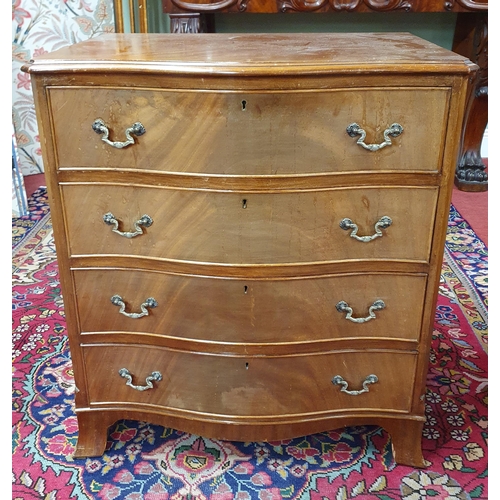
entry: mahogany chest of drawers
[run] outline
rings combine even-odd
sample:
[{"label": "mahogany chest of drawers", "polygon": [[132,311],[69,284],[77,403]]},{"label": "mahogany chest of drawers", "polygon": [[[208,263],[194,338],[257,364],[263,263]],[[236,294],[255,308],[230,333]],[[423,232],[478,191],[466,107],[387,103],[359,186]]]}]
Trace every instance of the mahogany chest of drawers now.
[{"label": "mahogany chest of drawers", "polygon": [[120,418],[140,419],[215,438],[251,441],[279,440],[355,424],[379,424],[391,434],[396,462],[422,467],[421,438],[428,357],[452,185],[470,79],[476,67],[462,57],[408,34],[221,35],[106,35],[56,51],[26,66],[34,86],[77,392],[76,406],[79,428],[77,457],[103,454],[108,426]]}]

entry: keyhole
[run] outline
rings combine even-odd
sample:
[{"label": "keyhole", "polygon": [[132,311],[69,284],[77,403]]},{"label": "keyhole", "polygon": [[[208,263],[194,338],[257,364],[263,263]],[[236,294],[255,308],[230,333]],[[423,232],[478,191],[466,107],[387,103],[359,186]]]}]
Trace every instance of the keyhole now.
[{"label": "keyhole", "polygon": [[248,361],[246,364],[245,362],[245,367],[248,371],[249,365]]},{"label": "keyhole", "polygon": [[248,290],[248,286],[245,285],[244,288],[244,293],[247,294]]},{"label": "keyhole", "polygon": [[245,209],[247,208],[247,201],[248,200],[244,199],[242,201],[242,208]]},{"label": "keyhole", "polygon": [[245,100],[243,100],[241,104],[242,104],[242,110],[245,111],[246,109],[247,101]]}]

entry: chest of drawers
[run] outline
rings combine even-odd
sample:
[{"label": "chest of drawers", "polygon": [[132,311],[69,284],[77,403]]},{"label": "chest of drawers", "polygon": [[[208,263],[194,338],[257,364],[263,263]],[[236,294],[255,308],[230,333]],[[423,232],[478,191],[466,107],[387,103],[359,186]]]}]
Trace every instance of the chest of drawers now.
[{"label": "chest of drawers", "polygon": [[120,418],[140,419],[210,437],[250,441],[279,440],[351,425],[377,424],[391,433],[396,462],[422,467],[421,438],[428,357],[453,178],[469,84],[476,67],[464,58],[408,34],[222,35],[106,35],[56,51],[26,66],[34,87],[75,378],[79,436],[76,457],[103,454],[108,426]]}]

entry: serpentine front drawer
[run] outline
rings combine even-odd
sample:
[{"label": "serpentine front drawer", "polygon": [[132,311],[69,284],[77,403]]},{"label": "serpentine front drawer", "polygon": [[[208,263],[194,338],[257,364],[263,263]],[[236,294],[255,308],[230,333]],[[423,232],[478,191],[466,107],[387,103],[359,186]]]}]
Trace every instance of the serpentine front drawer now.
[{"label": "serpentine front drawer", "polygon": [[[264,175],[362,171],[439,171],[441,167],[444,139],[442,132],[447,119],[450,91],[445,88],[355,88],[346,90],[267,92],[182,91],[95,87],[89,88],[58,87],[49,89],[49,93],[59,169],[101,168],[231,175]],[[383,145],[387,139],[393,143],[375,151],[369,151],[357,143],[364,134],[355,127],[347,128],[355,123],[367,134],[363,142],[367,145]],[[114,144],[127,142],[127,128],[134,144],[119,149],[100,139],[105,138]],[[402,134],[390,127],[398,123],[402,128]],[[385,130],[393,131],[384,138]]]},{"label": "serpentine front drawer", "polygon": [[[281,416],[298,415],[304,417],[326,412],[332,413],[350,410],[367,411],[408,412],[412,393],[407,389],[412,385],[415,374],[416,354],[395,351],[345,352],[293,356],[252,357],[204,354],[149,346],[126,346],[118,344],[82,345],[91,407],[136,406],[155,408],[168,408],[203,414],[205,418],[234,419],[248,417],[273,416],[278,422]],[[362,391],[364,381],[366,390],[358,395],[346,393],[340,380],[332,381],[337,375],[346,382],[348,391]],[[377,381],[368,378],[375,374]],[[138,388],[127,385],[127,381]]]},{"label": "serpentine front drawer", "polygon": [[[83,333],[101,332],[132,333],[138,331],[173,338],[192,339],[234,344],[310,342],[334,339],[360,338],[401,339],[418,341],[421,327],[421,316],[427,277],[421,274],[363,273],[311,278],[251,280],[222,277],[182,276],[173,274],[135,269],[74,269],[73,273],[78,305],[79,322]],[[99,294],[96,294],[95,283],[99,283]]]},{"label": "serpentine front drawer", "polygon": [[[265,193],[243,193],[112,185],[94,183],[61,185],[71,255],[128,255],[197,262],[232,264],[275,264],[367,259],[395,259],[428,262],[438,190],[434,187],[380,187],[332,188],[327,190]],[[112,230],[116,227],[119,232],[136,234],[120,235]],[[358,241],[365,236],[371,241]]]}]

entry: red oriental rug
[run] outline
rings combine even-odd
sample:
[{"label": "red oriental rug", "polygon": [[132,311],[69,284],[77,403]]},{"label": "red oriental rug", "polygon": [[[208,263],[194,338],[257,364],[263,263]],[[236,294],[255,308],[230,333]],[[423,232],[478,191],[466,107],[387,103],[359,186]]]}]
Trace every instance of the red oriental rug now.
[{"label": "red oriental rug", "polygon": [[164,500],[348,500],[487,499],[487,249],[456,210],[452,207],[435,324],[426,398],[427,420],[422,439],[427,468],[423,470],[394,464],[389,435],[379,427],[358,427],[322,433],[280,442],[246,443],[217,441],[142,422],[119,421],[110,429],[107,450],[101,458],[72,459],[79,429],[73,412],[74,388],[71,362],[65,332],[65,319],[46,193],[42,188],[30,200],[30,215],[13,221],[13,417],[12,421],[13,499],[71,500],[75,499]]}]

